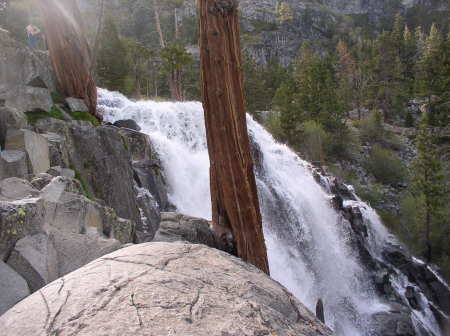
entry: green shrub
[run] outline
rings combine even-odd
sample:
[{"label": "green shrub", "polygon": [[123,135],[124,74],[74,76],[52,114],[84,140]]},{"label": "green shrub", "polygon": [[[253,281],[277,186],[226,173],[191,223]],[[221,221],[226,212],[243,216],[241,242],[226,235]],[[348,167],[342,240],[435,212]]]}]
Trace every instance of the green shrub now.
[{"label": "green shrub", "polygon": [[78,112],[71,112],[69,113],[71,117],[75,120],[82,120],[91,122],[94,126],[99,126],[100,124],[96,117],[95,117],[91,114],[88,112],[82,112],[76,111]]},{"label": "green shrub", "polygon": [[301,126],[301,133],[300,146],[302,151],[306,156],[310,160],[316,162],[324,162],[325,160],[326,150],[328,149],[330,142],[330,136],[323,128],[318,122],[311,120],[304,122]]},{"label": "green shrub", "polygon": [[396,154],[390,150],[384,149],[378,146],[376,146],[372,149],[370,157],[366,160],[365,165],[367,170],[380,182],[384,184],[389,184],[393,185],[404,181],[406,176],[406,170],[404,166]]},{"label": "green shrub", "polygon": [[60,110],[56,107],[52,107],[51,111],[50,112],[42,111],[30,111],[25,113],[26,115],[27,121],[32,125],[34,125],[37,121],[41,119],[52,118],[62,120],[66,120],[66,119]]},{"label": "green shrub", "polygon": [[378,111],[373,111],[370,117],[364,120],[362,120],[354,124],[359,128],[361,140],[367,143],[376,143],[382,141],[385,133],[383,126],[382,114]]},{"label": "green shrub", "polygon": [[279,112],[274,111],[269,114],[265,123],[265,125],[266,129],[270,132],[275,139],[279,141],[284,141],[285,139],[285,135],[283,129],[281,125],[280,116]]},{"label": "green shrub", "polygon": [[354,187],[356,192],[361,199],[370,204],[372,207],[377,208],[380,206],[383,200],[384,195],[383,194],[383,186],[376,184],[361,186],[356,180],[353,184]]}]

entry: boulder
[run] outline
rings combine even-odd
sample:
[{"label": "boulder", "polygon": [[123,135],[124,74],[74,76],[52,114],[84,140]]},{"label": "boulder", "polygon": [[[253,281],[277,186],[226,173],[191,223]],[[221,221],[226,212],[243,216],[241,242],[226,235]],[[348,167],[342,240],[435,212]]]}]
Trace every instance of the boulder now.
[{"label": "boulder", "polygon": [[66,98],[66,103],[70,110],[70,111],[75,112],[89,112],[89,110],[84,100],[76,98],[68,97],[70,98]]},{"label": "boulder", "polygon": [[12,268],[26,280],[31,291],[34,292],[51,282],[59,277],[58,268],[57,253],[50,238],[44,233],[34,235],[25,237],[21,239],[16,243],[15,247],[7,261],[8,265]]},{"label": "boulder", "polygon": [[53,176],[49,174],[45,173],[40,173],[42,174],[39,174],[31,180],[31,184],[35,189],[40,190],[41,190],[51,182],[53,178]]},{"label": "boulder", "polygon": [[192,217],[177,213],[171,212],[163,212],[161,215],[161,220],[160,227],[154,241],[173,242],[179,241],[197,244],[203,244],[215,248],[225,250],[225,248],[215,236],[210,228],[210,222],[204,219]]},{"label": "boulder", "polygon": [[27,156],[24,151],[8,150],[6,151],[0,151],[0,180],[11,177],[28,178],[28,171]]},{"label": "boulder", "polygon": [[32,235],[43,232],[43,228],[45,213],[44,203],[42,199],[38,198],[32,198],[9,202],[0,201],[0,259],[5,261],[14,247],[16,242],[28,235]]},{"label": "boulder", "polygon": [[39,195],[39,191],[32,186],[28,181],[14,177],[6,179],[0,181],[0,201],[12,201],[36,197]]},{"label": "boulder", "polygon": [[112,336],[143,335],[228,336],[254,335],[305,336],[333,335],[323,324],[282,286],[254,267],[223,252],[200,245],[172,243],[148,243],[125,248],[103,257],[51,284],[21,302],[0,317],[3,336],[48,335],[67,336],[77,334],[81,335]]},{"label": "boulder", "polygon": [[58,266],[57,264],[58,274],[61,276],[65,275],[83,266],[99,257],[112,252],[121,248],[122,243],[115,239],[111,239],[101,234],[100,234],[95,228],[89,227],[84,233],[78,233],[62,230],[50,229],[50,234],[54,239],[54,245],[57,252]]},{"label": "boulder", "polygon": [[17,303],[29,295],[30,293],[28,286],[25,280],[18,274],[9,266],[0,260],[0,315],[1,315]]},{"label": "boulder", "polygon": [[415,336],[417,335],[415,331],[414,326],[408,311],[398,310],[397,311],[383,312],[377,313],[371,316],[370,326],[374,329],[379,331],[379,335],[388,336]]},{"label": "boulder", "polygon": [[141,127],[135,121],[131,119],[128,119],[124,120],[119,120],[115,122],[114,123],[113,125],[120,128],[124,128],[136,131],[141,131]]},{"label": "boulder", "polygon": [[14,130],[8,131],[6,142],[6,150],[17,150],[26,152],[28,157],[32,173],[36,175],[37,174],[46,172],[50,168],[49,147],[47,139],[39,134],[26,129]]},{"label": "boulder", "polygon": [[67,177],[73,179],[75,178],[75,172],[71,169],[67,168],[63,168],[59,166],[53,166],[46,172],[49,174],[56,177],[56,176],[60,176]]}]

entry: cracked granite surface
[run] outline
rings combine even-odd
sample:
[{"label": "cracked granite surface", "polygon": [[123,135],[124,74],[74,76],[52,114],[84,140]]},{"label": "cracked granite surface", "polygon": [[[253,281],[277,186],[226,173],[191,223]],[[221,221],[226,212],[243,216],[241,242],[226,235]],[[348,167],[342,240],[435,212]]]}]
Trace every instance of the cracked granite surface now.
[{"label": "cracked granite surface", "polygon": [[298,301],[284,288],[255,268],[223,252],[203,246],[178,243],[148,243],[123,249],[96,260],[82,268],[46,286],[17,305],[1,317],[2,336],[52,335],[65,336],[81,335],[85,336],[166,335],[205,336],[271,336],[332,335],[329,331]]}]

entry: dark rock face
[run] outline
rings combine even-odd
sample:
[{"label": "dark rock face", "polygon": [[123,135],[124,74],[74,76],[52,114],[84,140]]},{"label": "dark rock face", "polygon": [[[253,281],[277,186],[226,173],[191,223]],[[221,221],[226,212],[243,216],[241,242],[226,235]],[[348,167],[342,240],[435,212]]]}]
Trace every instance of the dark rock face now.
[{"label": "dark rock face", "polygon": [[139,225],[141,220],[134,187],[134,176],[131,164],[131,158],[123,138],[115,127],[108,126],[94,127],[90,124],[85,122],[68,122],[52,119],[38,121],[36,128],[43,133],[56,133],[63,139],[59,143],[58,153],[62,156],[54,161],[62,161],[62,168],[70,165],[83,181],[89,192],[95,197],[102,200],[116,211],[120,217],[132,220]]},{"label": "dark rock face", "polygon": [[192,217],[172,212],[163,212],[161,215],[161,220],[160,227],[155,237],[154,241],[165,242],[187,242],[195,244],[203,244],[207,246],[231,253],[233,252],[233,248],[231,241],[227,242],[216,235],[210,228],[210,222],[204,219]]},{"label": "dark rock face", "polygon": [[30,294],[30,292],[26,281],[9,266],[0,260],[0,315],[7,311],[10,308]]},{"label": "dark rock face", "polygon": [[[422,311],[427,307],[433,312],[442,330],[450,330],[450,291],[448,286],[443,280],[438,278],[437,272],[432,271],[431,267],[415,258],[395,239],[391,239],[381,247],[382,258],[373,256],[370,247],[369,223],[366,223],[357,202],[353,190],[334,177],[326,175],[321,169],[313,168],[313,172],[317,181],[334,196],[332,203],[336,197],[340,200],[335,207],[350,224],[353,234],[352,241],[358,248],[363,265],[373,274],[373,282],[380,295],[396,305],[392,312],[376,315],[371,323],[377,330],[381,330],[381,335],[416,335],[410,316],[412,310]],[[397,277],[398,270],[412,284],[406,287],[406,292],[402,295],[395,291],[395,286],[393,282],[393,277]],[[423,294],[429,302],[429,304],[421,298],[419,292]],[[430,334],[423,330],[422,335]],[[345,207],[344,201],[350,201]]]},{"label": "dark rock face", "polygon": [[126,128],[132,130],[139,131],[137,132],[141,131],[141,129],[139,125],[133,120],[129,119],[125,120],[119,120],[115,122],[114,123],[113,125],[120,128]]},{"label": "dark rock face", "polygon": [[106,256],[68,275],[30,296],[0,317],[3,336],[34,335],[55,335],[65,336],[74,334],[119,336],[136,335],[176,335],[209,336],[213,335],[228,336],[257,335],[300,336],[333,335],[323,324],[283,287],[254,267],[220,251],[200,245],[173,243],[149,243],[129,247]]}]

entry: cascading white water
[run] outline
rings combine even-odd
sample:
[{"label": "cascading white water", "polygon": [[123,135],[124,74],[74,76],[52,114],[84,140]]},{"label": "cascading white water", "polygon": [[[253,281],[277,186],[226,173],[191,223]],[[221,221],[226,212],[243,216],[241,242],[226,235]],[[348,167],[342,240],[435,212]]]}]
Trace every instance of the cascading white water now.
[{"label": "cascading white water", "polygon": [[[389,306],[376,293],[369,280],[369,276],[358,260],[357,253],[351,243],[351,227],[330,205],[330,196],[314,179],[308,163],[302,160],[286,146],[276,143],[269,133],[249,116],[248,119],[249,133],[263,154],[257,176],[270,268],[272,277],[284,285],[310,309],[314,311],[318,298],[324,301],[326,322],[339,336],[367,336],[373,334],[369,322],[374,313],[389,311]],[[209,161],[207,149],[202,106],[199,102],[176,103],[158,103],[150,101],[132,102],[120,94],[99,89],[99,105],[107,121],[113,122],[122,119],[134,119],[141,127],[143,132],[149,135],[159,154],[169,189],[169,199],[179,212],[189,215],[211,219],[209,179]],[[370,206],[362,204],[367,219],[374,223],[370,226],[371,248],[375,254],[384,240],[392,239]],[[439,336],[440,332],[432,315],[417,316],[417,321]]]}]

